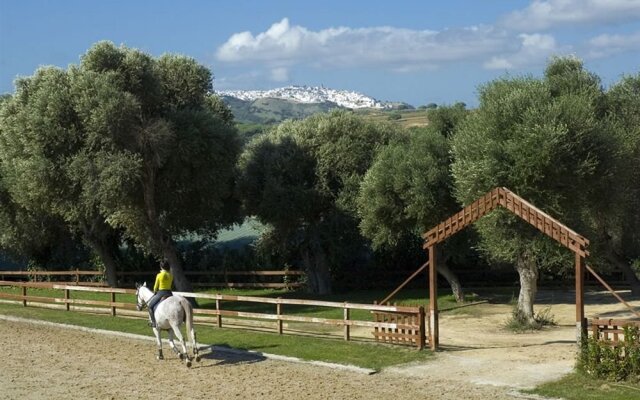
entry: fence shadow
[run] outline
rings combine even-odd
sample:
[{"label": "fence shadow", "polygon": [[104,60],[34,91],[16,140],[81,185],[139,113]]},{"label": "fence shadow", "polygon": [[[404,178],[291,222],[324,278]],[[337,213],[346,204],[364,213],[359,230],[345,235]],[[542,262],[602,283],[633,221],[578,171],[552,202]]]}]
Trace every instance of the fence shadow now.
[{"label": "fence shadow", "polygon": [[492,345],[488,346],[479,344],[480,345],[467,345],[445,344],[440,343],[440,350],[452,352],[474,350],[497,349],[506,349],[504,350],[513,349],[531,347],[536,347],[547,346],[555,344],[576,344],[575,340],[554,340],[537,343],[522,344],[498,345]]},{"label": "fence shadow", "polygon": [[223,344],[216,345],[212,345],[201,347],[199,348],[200,356],[204,359],[215,361],[217,366],[226,365],[230,365],[251,364],[267,360],[267,357],[263,356],[262,354],[239,349],[235,349]]}]

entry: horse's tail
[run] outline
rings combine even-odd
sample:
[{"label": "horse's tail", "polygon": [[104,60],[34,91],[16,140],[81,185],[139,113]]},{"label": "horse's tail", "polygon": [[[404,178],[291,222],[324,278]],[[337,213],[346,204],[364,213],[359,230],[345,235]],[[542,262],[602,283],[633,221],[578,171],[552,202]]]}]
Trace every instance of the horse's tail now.
[{"label": "horse's tail", "polygon": [[182,307],[185,313],[185,317],[186,331],[190,337],[192,344],[193,351],[196,356],[198,355],[198,351],[196,341],[196,336],[195,331],[193,325],[193,310],[190,302],[184,297],[178,296]]},{"label": "horse's tail", "polygon": [[191,304],[189,303],[187,299],[181,296],[178,298],[180,299],[180,303],[182,307],[185,312],[185,320],[187,332],[191,332],[193,328],[193,312]]}]

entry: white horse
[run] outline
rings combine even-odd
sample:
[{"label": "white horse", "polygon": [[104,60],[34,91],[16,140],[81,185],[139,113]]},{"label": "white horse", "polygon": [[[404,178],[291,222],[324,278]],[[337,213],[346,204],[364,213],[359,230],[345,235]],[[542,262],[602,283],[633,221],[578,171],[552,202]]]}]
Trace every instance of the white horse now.
[{"label": "white horse", "polygon": [[[186,330],[188,335],[190,335],[193,357],[198,362],[200,361],[193,324],[193,313],[192,306],[186,298],[178,295],[174,295],[162,301],[156,305],[154,313],[157,326],[152,328],[156,337],[158,352],[157,357],[158,361],[164,359],[162,350],[161,331],[167,329],[169,344],[173,351],[179,356],[181,360],[186,360],[186,366],[191,367],[191,358],[189,357],[186,344],[180,329],[181,324],[186,321]],[[153,295],[153,292],[147,287],[146,282],[142,285],[136,284],[137,310],[140,311],[145,307]],[[182,345],[182,353],[175,345],[173,339],[174,333]]]}]

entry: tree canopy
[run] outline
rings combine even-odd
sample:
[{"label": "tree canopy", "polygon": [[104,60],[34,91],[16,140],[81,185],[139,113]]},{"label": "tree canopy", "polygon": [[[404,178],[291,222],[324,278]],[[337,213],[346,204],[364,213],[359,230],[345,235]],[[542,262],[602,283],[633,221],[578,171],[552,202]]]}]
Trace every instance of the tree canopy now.
[{"label": "tree canopy", "polygon": [[[583,232],[588,226],[583,218],[589,197],[584,195],[607,173],[608,139],[602,128],[602,100],[604,95],[598,78],[584,70],[581,61],[571,58],[563,58],[550,61],[543,80],[529,77],[506,78],[493,81],[480,88],[480,106],[462,125],[453,139],[453,172],[458,200],[466,205],[495,187],[505,186],[535,204],[542,205],[543,209],[572,228]],[[481,237],[481,246],[492,259],[515,264],[522,280],[518,309],[526,319],[532,320],[538,268],[557,265],[561,258],[571,256],[546,237],[513,216],[499,210],[480,220],[476,225]]]},{"label": "tree canopy", "polygon": [[288,121],[281,124],[271,132],[250,143],[241,158],[239,187],[247,214],[255,215],[263,222],[272,224],[278,232],[288,239],[287,243],[297,242],[300,251],[299,256],[308,273],[311,290],[322,293],[331,292],[330,279],[331,267],[337,268],[339,263],[330,260],[344,253],[335,251],[342,245],[361,243],[357,227],[356,200],[362,178],[368,169],[377,151],[391,141],[398,139],[402,134],[396,126],[369,122],[349,112],[334,112],[329,114],[321,114],[299,121]]},{"label": "tree canopy", "polygon": [[104,242],[117,243],[113,236],[120,232],[131,238],[142,248],[157,257],[169,259],[177,288],[183,290],[190,289],[172,238],[187,231],[213,235],[220,228],[237,220],[237,204],[232,195],[235,163],[240,150],[240,143],[227,110],[211,97],[211,72],[189,57],[170,55],[154,58],[141,51],[101,41],[86,52],[80,64],[67,69],[41,68],[32,76],[18,80],[16,94],[4,105],[0,123],[0,146],[3,178],[14,201],[30,210],[39,210],[62,217],[72,229],[78,229],[102,258],[109,255],[99,250]]}]

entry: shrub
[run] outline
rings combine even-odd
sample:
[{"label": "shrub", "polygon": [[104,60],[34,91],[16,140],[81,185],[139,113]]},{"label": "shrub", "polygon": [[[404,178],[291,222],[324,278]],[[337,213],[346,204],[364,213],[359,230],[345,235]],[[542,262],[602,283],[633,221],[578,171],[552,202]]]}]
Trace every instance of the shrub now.
[{"label": "shrub", "polygon": [[640,336],[639,327],[628,325],[623,328],[624,332],[624,341],[614,342],[607,340],[601,340],[596,337],[591,337],[582,341],[577,367],[578,371],[584,374],[602,379],[613,381],[620,381],[625,380],[636,381],[640,381]]},{"label": "shrub", "polygon": [[553,326],[557,325],[550,311],[550,306],[544,309],[536,314],[533,322],[530,322],[521,312],[517,307],[514,307],[511,318],[506,322],[506,328],[512,331],[519,333],[534,330],[539,330],[546,326]]}]

